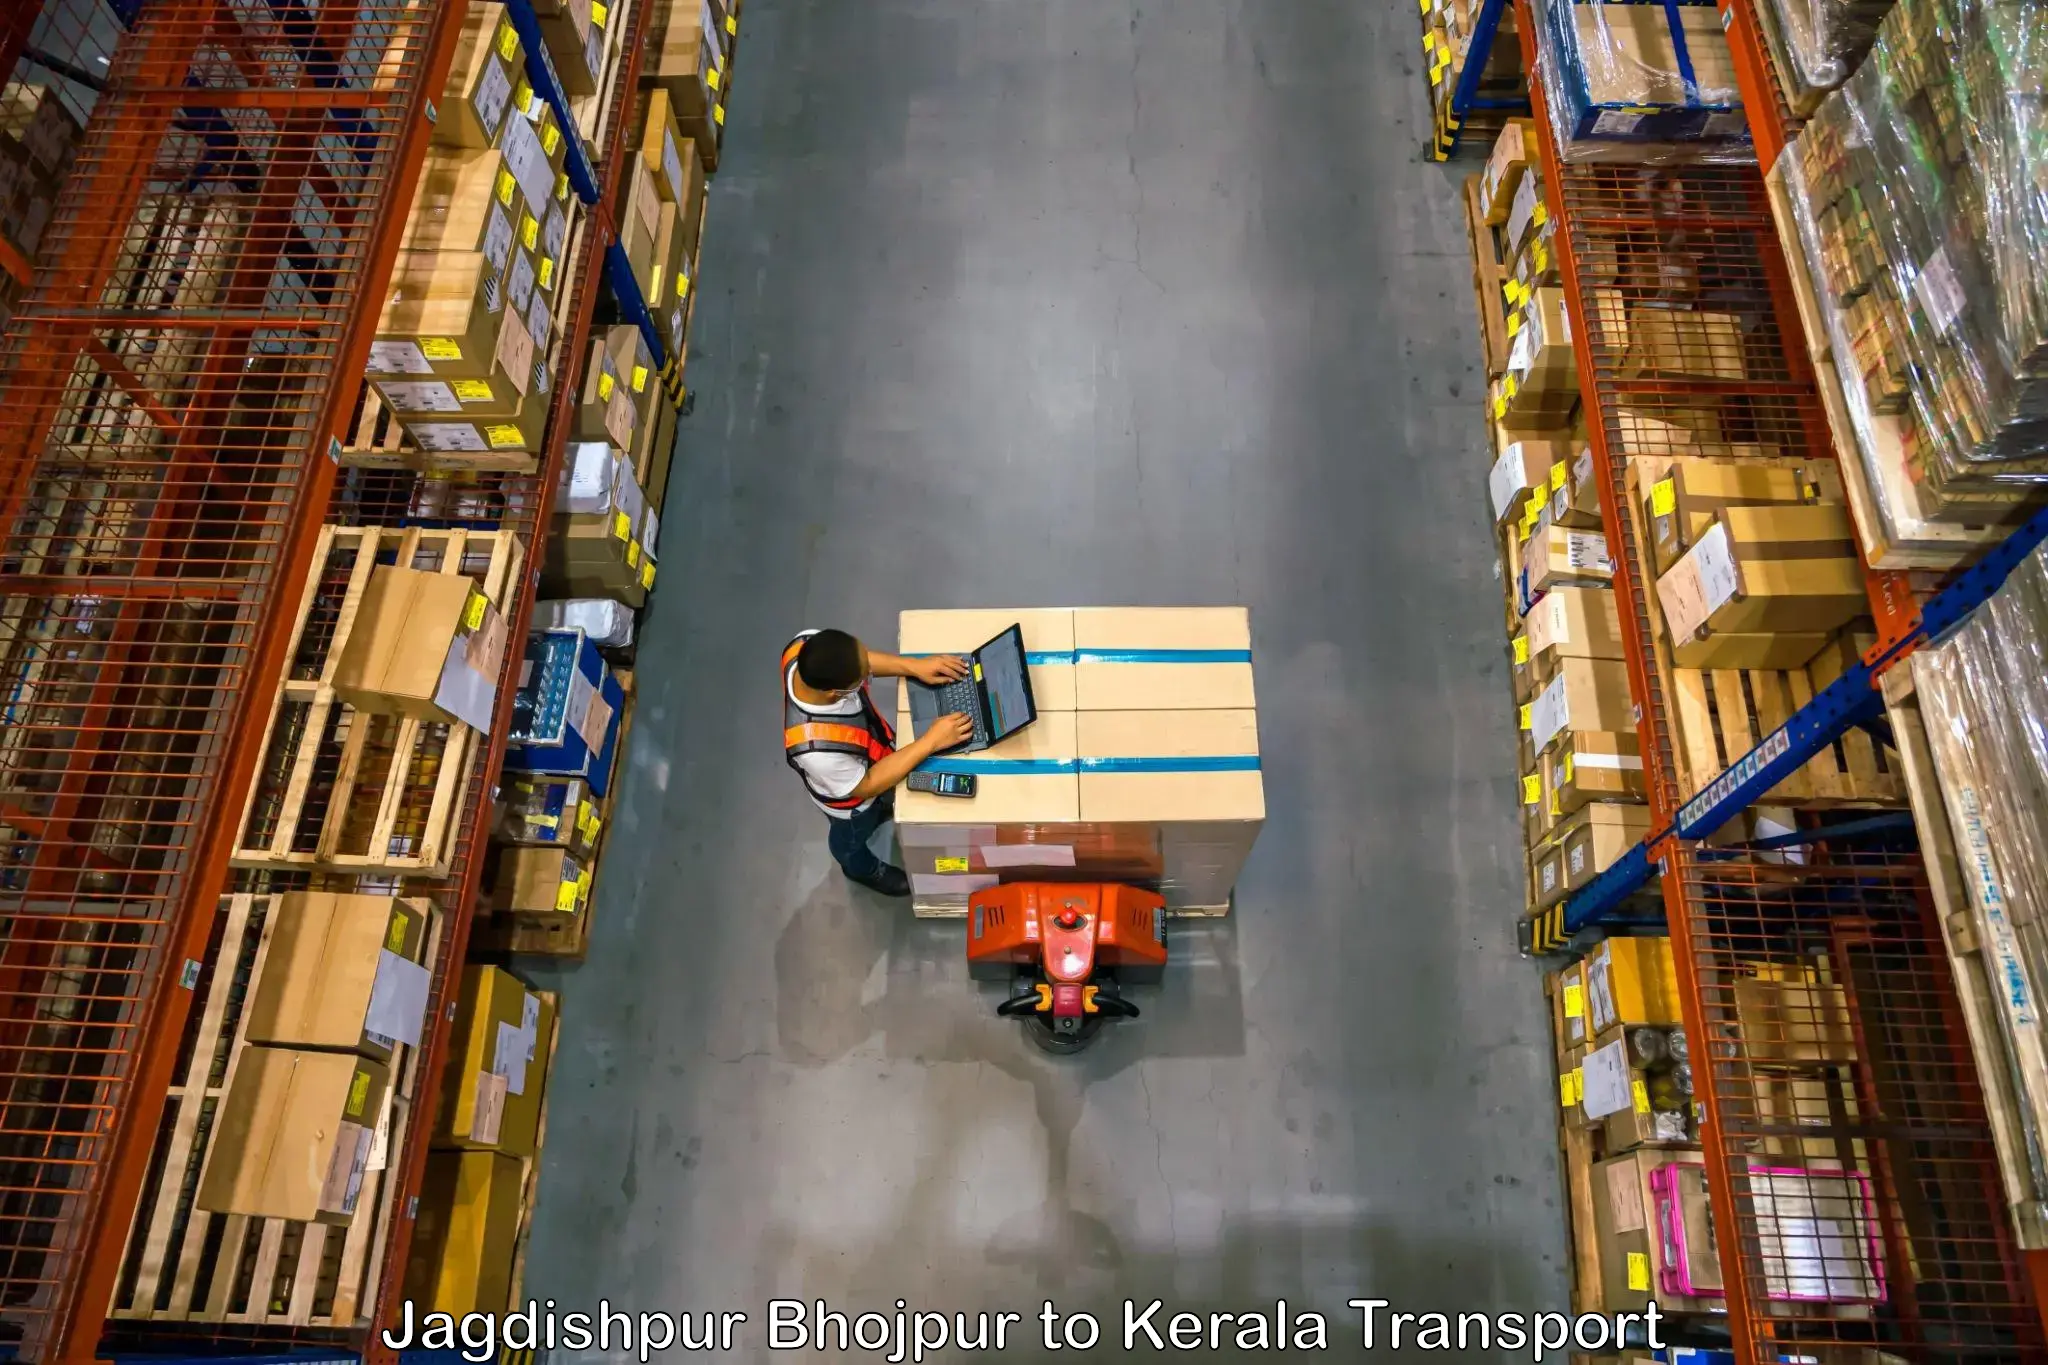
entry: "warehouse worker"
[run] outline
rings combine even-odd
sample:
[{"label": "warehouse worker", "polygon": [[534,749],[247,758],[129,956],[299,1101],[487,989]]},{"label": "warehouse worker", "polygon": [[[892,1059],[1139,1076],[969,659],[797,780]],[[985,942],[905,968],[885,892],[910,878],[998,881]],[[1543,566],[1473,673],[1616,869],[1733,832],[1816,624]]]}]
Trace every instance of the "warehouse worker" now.
[{"label": "warehouse worker", "polygon": [[847,878],[891,897],[908,896],[910,888],[905,871],[878,858],[867,845],[875,830],[893,814],[893,790],[926,758],[965,742],[972,735],[972,722],[964,713],[943,716],[903,750],[896,750],[894,729],[876,709],[867,686],[872,677],[907,677],[935,686],[967,676],[967,660],[954,656],[911,658],[869,651],[855,637],[836,629],[805,631],[788,644],[781,657],[785,688],[785,755],[814,799],[830,818],[829,848]]}]

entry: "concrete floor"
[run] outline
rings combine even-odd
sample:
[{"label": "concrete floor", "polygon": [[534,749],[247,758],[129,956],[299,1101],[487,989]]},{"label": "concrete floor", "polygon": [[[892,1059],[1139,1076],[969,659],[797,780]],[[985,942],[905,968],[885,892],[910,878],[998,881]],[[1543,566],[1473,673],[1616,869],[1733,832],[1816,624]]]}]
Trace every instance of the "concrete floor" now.
[{"label": "concrete floor", "polygon": [[[1426,128],[1412,7],[1341,0],[751,0],[709,226],[689,378],[696,395],[665,514],[661,578],[640,657],[638,710],[587,963],[541,976],[566,995],[527,1288],[564,1306],[747,1311],[742,1359],[762,1359],[769,1297],[824,1297],[836,1308],[1022,1311],[1033,1361],[1039,1301],[1101,1314],[1113,1337],[1126,1296],[1201,1312],[1313,1308],[1332,1315],[1333,1349],[1356,1349],[1354,1296],[1425,1310],[1563,1308],[1565,1251],[1553,1152],[1553,1087],[1538,975],[1512,948],[1522,873],[1497,585],[1485,522],[1478,344],[1454,180],[1417,156]],[[1269,817],[1228,921],[1180,925],[1169,984],[1081,1059],[1041,1057],[964,975],[960,924],[922,921],[838,877],[817,814],[776,751],[775,654],[799,627],[838,624],[886,645],[903,606],[1249,603],[1252,613]]]}]

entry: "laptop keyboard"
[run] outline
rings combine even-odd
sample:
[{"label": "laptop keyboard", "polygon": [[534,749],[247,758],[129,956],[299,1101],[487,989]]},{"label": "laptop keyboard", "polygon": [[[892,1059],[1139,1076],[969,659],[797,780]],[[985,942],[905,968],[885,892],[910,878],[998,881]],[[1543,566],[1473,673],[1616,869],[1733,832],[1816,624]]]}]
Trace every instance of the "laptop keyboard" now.
[{"label": "laptop keyboard", "polygon": [[937,715],[942,716],[957,712],[967,714],[973,722],[974,730],[971,745],[986,745],[988,738],[986,726],[981,713],[976,686],[970,677],[946,683],[933,690],[937,700]]}]

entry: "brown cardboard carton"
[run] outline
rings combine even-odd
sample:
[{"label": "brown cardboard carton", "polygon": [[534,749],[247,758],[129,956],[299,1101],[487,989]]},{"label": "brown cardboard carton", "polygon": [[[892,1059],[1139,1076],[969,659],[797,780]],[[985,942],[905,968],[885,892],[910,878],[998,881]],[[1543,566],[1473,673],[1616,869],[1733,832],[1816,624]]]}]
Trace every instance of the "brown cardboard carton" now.
[{"label": "brown cardboard carton", "polygon": [[638,538],[638,524],[621,511],[601,516],[574,515],[557,518],[545,550],[543,587],[552,596],[577,597],[606,597],[636,608],[644,604],[647,586],[643,580],[644,550]]},{"label": "brown cardboard carton", "polygon": [[[672,204],[687,204],[691,191],[692,179],[688,166],[695,158],[693,149],[678,129],[665,89],[657,87],[651,91],[638,145],[639,152],[663,201]],[[701,165],[697,173],[701,181]]]},{"label": "brown cardboard carton", "polygon": [[1593,1168],[1593,1208],[1600,1281],[1594,1288],[1593,1307],[1602,1312],[1640,1311],[1654,1302],[1662,1312],[1709,1312],[1721,1307],[1721,1300],[1667,1293],[1661,1287],[1666,1260],[1665,1241],[1654,1224],[1655,1203],[1649,1176],[1665,1164],[1702,1162],[1699,1151],[1642,1149],[1596,1163]]},{"label": "brown cardboard carton", "polygon": [[1074,611],[1075,705],[1078,710],[1249,710],[1255,707],[1248,613],[1242,606],[1211,608],[1081,608]]},{"label": "brown cardboard carton", "polygon": [[490,147],[497,139],[511,105],[514,82],[523,65],[523,49],[501,3],[478,3],[467,7],[447,83],[436,105],[437,118],[433,126],[433,140],[442,145],[480,149]]},{"label": "brown cardboard carton", "polygon": [[1853,1064],[1858,1053],[1843,991],[1839,984],[1751,977],[1736,980],[1734,993],[1737,1018],[1747,1059],[1759,1063],[1812,1063]]},{"label": "brown cardboard carton", "polygon": [[[1080,819],[1091,822],[1263,822],[1265,809],[1255,713],[1250,710],[1092,711],[1077,712],[1077,755],[1082,765],[1079,781]],[[1118,770],[1111,765],[1125,758],[1158,764],[1134,771]],[[1219,770],[1211,764],[1238,759],[1247,766]],[[1185,770],[1176,770],[1175,760],[1187,760]]]},{"label": "brown cardboard carton", "polygon": [[1594,802],[1581,808],[1560,826],[1557,838],[1563,851],[1567,888],[1574,891],[1584,886],[1650,834],[1650,815],[1646,805],[1605,802]]},{"label": "brown cardboard carton", "polygon": [[718,125],[717,115],[723,83],[717,39],[707,32],[698,7],[682,0],[664,10],[657,10],[643,59],[642,84],[658,88],[668,100],[671,116],[680,134],[696,143],[697,153],[708,168],[716,166]]},{"label": "brown cardboard carton", "polygon": [[506,270],[520,216],[527,208],[499,148],[430,148],[400,241],[401,252],[483,252],[495,270]]},{"label": "brown cardboard carton", "polygon": [[467,575],[431,573],[382,565],[373,570],[336,666],[333,685],[341,699],[362,713],[405,715],[488,730],[505,646],[504,620]]},{"label": "brown cardboard carton", "polygon": [[509,772],[503,777],[490,837],[495,844],[564,849],[586,861],[595,853],[603,821],[598,800],[592,796],[583,778]]},{"label": "brown cardboard carton", "polygon": [[[1038,721],[985,750],[980,757],[1039,761],[1048,770],[1022,773],[983,773],[978,776],[976,796],[969,798],[944,798],[899,788],[896,798],[897,820],[905,847],[906,869],[915,876],[923,865],[912,856],[912,847],[924,847],[927,860],[959,859],[959,867],[933,860],[929,869],[933,875],[955,875],[970,872],[965,840],[954,841],[944,835],[922,840],[911,833],[909,826],[981,826],[1070,824],[1081,819],[1078,774],[1072,767],[1077,756],[1074,711],[1041,711]],[[898,742],[911,734],[907,699],[899,691]],[[927,890],[947,890],[948,886],[934,884]]]},{"label": "brown cardboard carton", "polygon": [[[482,251],[401,254],[394,267],[370,357],[370,374],[402,380],[489,378],[499,365],[499,332],[506,299],[498,273]],[[523,376],[513,369],[514,382]]]},{"label": "brown cardboard carton", "polygon": [[1518,786],[1518,795],[1523,821],[1524,843],[1532,851],[1543,843],[1552,827],[1552,822],[1547,813],[1546,781],[1539,760],[1538,768],[1521,775]]},{"label": "brown cardboard carton", "polygon": [[1627,339],[1619,369],[1624,379],[1656,378],[1661,379],[1739,381],[1745,378],[1744,343],[1740,320],[1731,314],[1640,306],[1627,312]]},{"label": "brown cardboard carton", "polygon": [[1572,1049],[1583,1047],[1590,1039],[1591,1035],[1587,1027],[1583,963],[1575,962],[1561,972],[1554,990],[1554,1025],[1562,1057],[1568,1055]]},{"label": "brown cardboard carton", "polygon": [[262,971],[245,1010],[245,1040],[256,1045],[353,1052],[386,1063],[398,1042],[417,1043],[427,992],[426,970],[421,965],[427,921],[426,902],[414,899],[318,892],[292,892],[279,896],[267,925],[269,942]]},{"label": "brown cardboard carton", "polygon": [[251,1046],[240,1051],[215,1125],[213,1141],[195,1196],[196,1207],[207,1211],[345,1226],[355,1213],[388,1079],[383,1064],[352,1054]]},{"label": "brown cardboard carton", "polygon": [[1639,479],[1639,494],[1643,502],[1653,562],[1658,574],[1668,572],[1722,511],[1730,507],[1808,503],[1814,490],[1798,468],[1782,464],[1719,458],[1674,458],[1644,466],[1641,472],[1649,477]]},{"label": "brown cardboard carton", "polygon": [[1536,127],[1532,119],[1514,118],[1506,122],[1496,139],[1481,177],[1478,194],[1480,209],[1484,221],[1490,226],[1499,226],[1507,221],[1509,211],[1525,171],[1537,158]]},{"label": "brown cardboard carton", "polygon": [[1526,420],[1540,414],[1567,417],[1578,402],[1578,381],[1571,340],[1571,326],[1561,288],[1545,286],[1536,289],[1510,320],[1512,336],[1507,367],[1501,386],[1506,408],[1500,415]]},{"label": "brown cardboard carton", "polygon": [[1570,816],[1594,801],[1641,802],[1647,797],[1638,736],[1634,732],[1567,731],[1560,734],[1544,757],[1550,769],[1547,787],[1555,801],[1554,815],[1561,818]]},{"label": "brown cardboard carton", "polygon": [[1525,617],[1531,655],[1548,663],[1563,658],[1621,659],[1625,657],[1615,593],[1609,587],[1561,585],[1550,588]]},{"label": "brown cardboard carton", "polygon": [[[1690,1098],[1676,1087],[1668,1054],[1670,1030],[1655,1027],[1617,1028],[1596,1035],[1583,1063],[1586,1114],[1602,1128],[1605,1151],[1613,1155],[1640,1146],[1673,1146],[1691,1142],[1694,1136]],[[1655,1049],[1654,1065],[1645,1061],[1644,1048]]]},{"label": "brown cardboard carton", "polygon": [[1532,884],[1535,908],[1544,909],[1558,904],[1567,895],[1560,849],[1553,839],[1544,839],[1531,853]]},{"label": "brown cardboard carton", "polygon": [[575,412],[574,439],[580,441],[605,441],[619,450],[630,450],[635,443],[639,411],[626,374],[622,373],[603,334],[591,340],[584,372],[584,385]]},{"label": "brown cardboard carton", "polygon": [[503,1313],[507,1308],[520,1221],[525,1164],[503,1154],[485,1151],[429,1151],[406,1267],[404,1294],[420,1313]]},{"label": "brown cardboard carton", "polygon": [[1802,508],[1729,508],[1670,571],[1657,579],[1657,596],[1670,638],[1676,647],[1711,635],[1788,632],[1829,633],[1870,609],[1862,569],[1853,553],[1833,553],[1843,542],[1797,542],[1756,538],[1758,521],[1816,513],[1832,522],[1833,507]]},{"label": "brown cardboard carton", "polygon": [[563,847],[516,846],[497,849],[491,905],[497,911],[572,917],[581,911],[587,900],[591,877],[588,862]]},{"label": "brown cardboard carton", "polygon": [[1541,753],[1561,734],[1582,731],[1632,731],[1635,726],[1634,708],[1629,694],[1627,666],[1616,660],[1566,658],[1559,661],[1556,674],[1524,711],[1523,728],[1528,731],[1532,748]]},{"label": "brown cardboard carton", "polygon": [[604,331],[604,341],[616,374],[623,380],[634,410],[635,432],[651,434],[655,423],[656,407],[663,400],[660,380],[643,334],[636,325],[616,325]]},{"label": "brown cardboard carton", "polygon": [[470,964],[464,972],[440,1104],[436,1112],[435,1145],[494,1151],[521,1158],[534,1155],[539,1109],[554,1021],[553,1006],[500,968]]},{"label": "brown cardboard carton", "polygon": [[602,44],[592,46],[592,0],[543,0],[534,6],[543,40],[564,93],[579,98],[596,93],[599,63],[592,60],[593,55],[601,56]]},{"label": "brown cardboard carton", "polygon": [[644,297],[659,298],[661,261],[658,252],[661,200],[653,177],[642,158],[626,162],[622,186],[622,201],[617,214],[619,237],[635,279]]},{"label": "brown cardboard carton", "polygon": [[1597,468],[1591,448],[1579,439],[1574,442],[1574,452],[1568,464],[1551,469],[1548,505],[1550,519],[1554,524],[1571,529],[1602,530],[1604,522],[1599,497]]},{"label": "brown cardboard carton", "polygon": [[1530,501],[1539,496],[1547,498],[1552,482],[1552,468],[1566,463],[1570,453],[1570,442],[1533,438],[1516,438],[1504,445],[1489,474],[1489,491],[1497,525],[1504,526],[1522,517]]},{"label": "brown cardboard carton", "polygon": [[1602,587],[1612,582],[1613,564],[1605,536],[1600,532],[1577,530],[1545,523],[1534,528],[1522,550],[1524,569],[1529,594],[1534,597],[1558,587],[1572,585]]},{"label": "brown cardboard carton", "polygon": [[380,565],[371,574],[335,669],[334,688],[342,700],[363,713],[404,715],[488,729],[506,642],[503,619],[470,578]]},{"label": "brown cardboard carton", "polygon": [[1012,625],[1020,625],[1034,701],[1040,712],[1076,709],[1075,666],[1071,662],[1076,646],[1074,609],[1013,609],[911,610],[899,613],[899,650],[906,655],[965,654],[981,646]]}]

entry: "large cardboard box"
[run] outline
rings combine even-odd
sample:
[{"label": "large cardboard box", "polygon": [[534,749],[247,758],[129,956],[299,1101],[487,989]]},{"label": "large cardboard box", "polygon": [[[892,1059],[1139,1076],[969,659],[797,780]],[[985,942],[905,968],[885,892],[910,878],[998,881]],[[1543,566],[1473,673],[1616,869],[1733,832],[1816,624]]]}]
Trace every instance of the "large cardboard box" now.
[{"label": "large cardboard box", "polygon": [[403,252],[482,252],[498,272],[507,269],[519,219],[528,210],[499,148],[430,148],[399,243]]},{"label": "large cardboard box", "polygon": [[1640,472],[1656,476],[1637,480],[1646,518],[1653,565],[1659,575],[1669,571],[1726,508],[1741,506],[1789,505],[1815,501],[1819,492],[1799,467],[1783,463],[1716,457],[1681,457],[1647,464]]},{"label": "large cardboard box", "polygon": [[1619,660],[1625,657],[1616,599],[1612,588],[1600,586],[1559,585],[1551,588],[1531,609],[1525,619],[1530,652],[1548,672],[1558,659],[1579,658]]},{"label": "large cardboard box", "polygon": [[1567,889],[1578,891],[1651,833],[1650,814],[1646,805],[1595,801],[1579,810],[1560,825],[1556,836],[1564,856]]},{"label": "large cardboard box", "polygon": [[554,1018],[552,1005],[502,969],[483,964],[465,967],[433,1142],[437,1146],[494,1151],[521,1158],[534,1156],[539,1112]]},{"label": "large cardboard box", "polygon": [[497,844],[545,848],[563,848],[585,861],[594,855],[603,820],[599,801],[590,793],[587,783],[579,777],[526,774],[506,774],[496,803],[491,838]]},{"label": "large cardboard box", "polygon": [[1603,1312],[1640,1311],[1654,1302],[1662,1312],[1709,1312],[1723,1306],[1719,1298],[1678,1294],[1665,1288],[1677,1270],[1667,1260],[1667,1242],[1655,1224],[1656,1201],[1650,1178],[1662,1167],[1675,1163],[1696,1165],[1703,1159],[1697,1149],[1640,1149],[1596,1163],[1593,1169],[1594,1224],[1600,1275],[1592,1306]]},{"label": "large cardboard box", "polygon": [[707,7],[693,5],[687,0],[678,0],[672,5],[655,11],[655,19],[643,59],[642,84],[657,87],[666,96],[677,130],[696,144],[697,153],[707,168],[716,168],[721,94],[724,84],[720,45]]},{"label": "large cardboard box", "polygon": [[301,1049],[355,1052],[378,1062],[389,1062],[395,1046],[418,1044],[430,981],[422,960],[428,919],[424,900],[324,892],[290,892],[279,897],[267,925],[269,940],[263,968],[244,1015],[244,1036],[249,1043]]},{"label": "large cardboard box", "polygon": [[520,1221],[525,1163],[499,1153],[484,1151],[429,1151],[406,1268],[404,1295],[419,1313],[503,1313],[507,1308]]},{"label": "large cardboard box", "polygon": [[595,93],[603,49],[602,30],[592,26],[592,0],[541,0],[533,6],[543,40],[564,93],[572,97],[583,97]]},{"label": "large cardboard box", "polygon": [[1585,959],[1590,1028],[1598,1035],[1618,1025],[1676,1026],[1682,1022],[1676,967],[1669,938],[1650,936],[1605,939]]},{"label": "large cardboard box", "polygon": [[1568,441],[1526,438],[1514,440],[1504,445],[1489,474],[1489,492],[1497,526],[1522,517],[1531,498],[1549,495],[1552,467],[1566,463],[1572,447]]},{"label": "large cardboard box", "polygon": [[638,537],[639,524],[620,511],[603,518],[579,515],[555,518],[555,531],[548,537],[542,587],[552,596],[609,598],[635,608],[644,605],[652,574],[646,569],[644,549]]},{"label": "large cardboard box", "polygon": [[1745,1059],[1755,1063],[1848,1064],[1856,1061],[1857,1049],[1843,989],[1839,984],[1798,979],[1788,980],[1748,977],[1735,981],[1734,999]]},{"label": "large cardboard box", "polygon": [[621,187],[621,198],[615,213],[620,241],[644,300],[658,298],[661,261],[658,251],[661,199],[656,184],[643,159],[636,158],[626,162]]},{"label": "large cardboard box", "polygon": [[[701,235],[705,184],[703,162],[693,155],[688,133],[679,128],[667,90],[659,85],[649,89],[647,122],[642,145],[643,160],[650,160],[657,143],[657,128],[660,132],[658,165],[650,163],[659,193],[681,210],[681,242],[687,259],[694,262]],[[678,151],[672,163],[668,151],[669,145],[675,145]]]},{"label": "large cardboard box", "polygon": [[[1870,610],[1863,572],[1852,541],[1836,537],[1849,526],[1839,506],[1728,507],[1671,570],[1657,579],[1657,597],[1674,649],[1717,635],[1791,633],[1828,634]],[[1811,657],[1811,653],[1777,667],[1794,667]]]},{"label": "large cardboard box", "polygon": [[1568,731],[1561,733],[1544,757],[1550,768],[1546,783],[1556,817],[1568,817],[1595,801],[1641,802],[1646,799],[1646,785],[1638,735],[1632,732],[1609,731]]},{"label": "large cardboard box", "polygon": [[1495,416],[1526,422],[1547,417],[1562,421],[1578,403],[1578,380],[1571,340],[1571,325],[1562,288],[1545,286],[1536,289],[1518,311],[1506,369],[1500,386],[1505,405]]},{"label": "large cardboard box", "polygon": [[514,85],[523,67],[523,49],[501,3],[478,3],[467,6],[447,84],[436,104],[436,120],[433,126],[433,141],[448,146],[484,149],[496,142],[511,106]]},{"label": "large cardboard box", "polygon": [[1538,158],[1537,129],[1533,119],[1512,118],[1507,120],[1495,141],[1481,175],[1478,193],[1480,210],[1484,222],[1493,226],[1504,225],[1524,172]]},{"label": "large cardboard box", "polygon": [[339,698],[362,713],[400,715],[490,730],[506,641],[505,620],[469,577],[379,565],[372,571],[335,669],[333,684]]},{"label": "large cardboard box", "polygon": [[499,335],[507,298],[497,270],[483,251],[404,253],[396,262],[369,356],[367,372],[381,380],[486,379],[500,369],[517,384],[527,367],[516,355],[508,361],[501,353]]},{"label": "large cardboard box", "polygon": [[1716,380],[1738,382],[1745,378],[1744,341],[1740,319],[1732,314],[1656,307],[1638,307],[1628,311],[1626,340],[1619,370],[1624,379]]},{"label": "large cardboard box", "polygon": [[[979,886],[1007,880],[1119,880],[1156,887],[1174,910],[1224,909],[1265,815],[1250,667],[1248,619],[1241,608],[905,612],[898,647],[908,655],[972,650],[1012,623],[1022,623],[1040,717],[1035,724],[984,753],[937,760],[935,767],[976,773],[978,794],[967,801],[899,791],[896,808],[898,831],[920,913],[964,910],[967,895]],[[907,695],[899,694],[899,730],[909,735]]]},{"label": "large cardboard box", "polygon": [[210,1211],[345,1226],[356,1210],[388,1079],[382,1063],[352,1054],[250,1046],[240,1052],[215,1124],[213,1140],[195,1195],[196,1207]]},{"label": "large cardboard box", "polygon": [[1533,599],[1559,586],[1583,586],[1604,587],[1612,582],[1613,562],[1603,532],[1572,529],[1546,522],[1535,527],[1522,547],[1523,569],[1527,593]]},{"label": "large cardboard box", "polygon": [[588,861],[561,847],[512,846],[496,850],[495,874],[490,904],[495,911],[575,917],[587,901],[592,876]]},{"label": "large cardboard box", "polygon": [[1635,727],[1634,707],[1629,693],[1627,665],[1619,660],[1568,658],[1560,659],[1556,674],[1524,710],[1522,728],[1528,732],[1532,748],[1541,753],[1561,734],[1584,731],[1632,731]]}]

